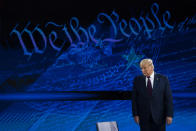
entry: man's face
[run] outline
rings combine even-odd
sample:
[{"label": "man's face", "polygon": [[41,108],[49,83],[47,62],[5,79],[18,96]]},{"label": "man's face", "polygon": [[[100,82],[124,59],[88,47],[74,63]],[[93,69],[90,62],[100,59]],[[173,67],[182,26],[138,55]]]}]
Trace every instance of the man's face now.
[{"label": "man's face", "polygon": [[144,76],[149,76],[153,73],[153,69],[152,65],[151,65],[147,63],[146,63],[142,65],[141,68],[142,72]]}]

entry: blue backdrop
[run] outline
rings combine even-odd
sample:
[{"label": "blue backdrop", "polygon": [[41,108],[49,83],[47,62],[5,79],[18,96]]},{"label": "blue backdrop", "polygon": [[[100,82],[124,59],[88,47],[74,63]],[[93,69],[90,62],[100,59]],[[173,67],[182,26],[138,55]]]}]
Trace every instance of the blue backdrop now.
[{"label": "blue backdrop", "polygon": [[0,33],[1,37],[0,50],[0,131],[44,130],[81,131],[96,131],[96,122],[109,121],[117,121],[118,127],[120,131],[139,130],[132,117],[131,106],[131,95],[133,78],[141,73],[139,65],[140,60],[144,58],[149,58],[153,59],[156,72],[166,75],[169,79],[174,99],[174,116],[173,125],[167,126],[167,130],[192,131],[196,130],[196,64],[196,7],[196,3],[192,1],[181,2],[177,1],[149,1],[143,0],[122,3],[116,2],[108,4],[101,2],[80,2],[76,1],[62,2],[59,1],[53,2],[22,1],[2,2],[0,8],[5,13],[0,16]]}]

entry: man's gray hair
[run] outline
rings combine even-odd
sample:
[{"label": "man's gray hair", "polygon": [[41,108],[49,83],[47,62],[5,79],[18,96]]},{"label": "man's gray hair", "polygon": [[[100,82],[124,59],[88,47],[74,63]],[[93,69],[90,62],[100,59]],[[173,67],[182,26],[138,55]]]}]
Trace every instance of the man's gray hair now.
[{"label": "man's gray hair", "polygon": [[147,64],[153,67],[154,70],[154,67],[152,59],[143,59],[142,61],[141,59],[140,66],[141,67],[146,64]]}]

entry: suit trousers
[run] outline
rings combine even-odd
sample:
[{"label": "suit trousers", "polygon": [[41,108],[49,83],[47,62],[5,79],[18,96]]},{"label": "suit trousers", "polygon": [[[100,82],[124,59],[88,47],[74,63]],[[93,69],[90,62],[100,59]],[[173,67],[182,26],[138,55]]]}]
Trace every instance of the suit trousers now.
[{"label": "suit trousers", "polygon": [[166,124],[165,123],[163,124],[159,124],[161,125],[156,124],[153,119],[151,115],[149,118],[149,119],[141,124],[140,125],[140,131],[165,131],[166,129]]}]

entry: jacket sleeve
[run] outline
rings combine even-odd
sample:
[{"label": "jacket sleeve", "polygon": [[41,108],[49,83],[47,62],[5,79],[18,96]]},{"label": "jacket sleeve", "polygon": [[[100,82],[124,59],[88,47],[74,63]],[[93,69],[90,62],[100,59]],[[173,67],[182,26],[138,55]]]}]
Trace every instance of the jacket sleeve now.
[{"label": "jacket sleeve", "polygon": [[166,111],[166,116],[174,117],[173,116],[173,101],[172,90],[171,92],[169,81],[167,77],[166,78],[166,84],[165,93],[165,97]]},{"label": "jacket sleeve", "polygon": [[137,87],[136,89],[137,83],[137,78],[135,78],[133,82],[133,86],[132,97],[132,112],[133,116],[137,116],[138,115],[137,104]]}]

